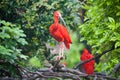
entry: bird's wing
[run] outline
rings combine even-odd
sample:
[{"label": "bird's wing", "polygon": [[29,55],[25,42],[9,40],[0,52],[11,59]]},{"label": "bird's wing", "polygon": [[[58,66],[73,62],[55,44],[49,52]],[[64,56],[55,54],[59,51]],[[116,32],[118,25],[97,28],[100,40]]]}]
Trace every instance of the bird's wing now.
[{"label": "bird's wing", "polygon": [[70,47],[70,45],[72,42],[68,32],[66,28],[60,24],[59,25],[59,30],[64,39],[64,43],[67,49],[71,48]]},{"label": "bird's wing", "polygon": [[64,41],[64,39],[59,30],[59,28],[57,24],[52,24],[49,29],[50,33],[50,35],[54,38],[59,42]]},{"label": "bird's wing", "polygon": [[[93,55],[89,53],[85,54],[83,53],[80,58],[82,61],[87,60],[94,57],[93,56]],[[89,62],[95,61],[93,60]]]},{"label": "bird's wing", "polygon": [[86,54],[85,53],[81,53],[83,54],[80,56],[81,61],[87,60],[88,59]]},{"label": "bird's wing", "polygon": [[59,24],[60,28],[59,29],[65,40],[66,41],[70,43],[72,43],[71,39],[69,35],[68,31],[63,25]]},{"label": "bird's wing", "polygon": [[49,29],[50,33],[50,35],[54,38],[59,42],[64,42],[64,43],[67,49],[68,48],[69,50],[70,46],[70,42],[71,44],[72,42],[68,33],[67,29],[63,26],[62,25],[57,23],[58,24],[52,24]]},{"label": "bird's wing", "polygon": [[[82,67],[85,71],[87,74],[93,74],[94,72],[94,60],[91,61],[82,65]],[[83,53],[80,58],[82,61],[87,60],[93,57],[92,54],[89,53],[85,54]]]}]

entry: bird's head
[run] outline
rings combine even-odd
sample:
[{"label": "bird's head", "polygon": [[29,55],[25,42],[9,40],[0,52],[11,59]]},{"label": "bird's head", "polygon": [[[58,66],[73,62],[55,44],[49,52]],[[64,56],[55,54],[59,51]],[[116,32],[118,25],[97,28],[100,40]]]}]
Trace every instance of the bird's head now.
[{"label": "bird's head", "polygon": [[88,50],[85,48],[83,51],[87,53],[88,53]]},{"label": "bird's head", "polygon": [[82,50],[80,50],[81,55],[82,54],[85,53],[89,53],[87,49],[86,48]]},{"label": "bird's head", "polygon": [[66,25],[66,24],[63,18],[62,17],[60,12],[59,11],[55,11],[54,14],[54,18],[56,18],[62,20],[62,21],[64,24],[65,27]]},{"label": "bird's head", "polygon": [[59,11],[55,11],[54,13],[54,17],[59,17],[57,18],[61,17],[61,13]]}]

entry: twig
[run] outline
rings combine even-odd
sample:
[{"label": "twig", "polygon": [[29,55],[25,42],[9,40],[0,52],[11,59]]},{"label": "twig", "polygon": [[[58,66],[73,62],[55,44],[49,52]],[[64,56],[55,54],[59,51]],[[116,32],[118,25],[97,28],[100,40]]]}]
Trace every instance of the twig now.
[{"label": "twig", "polygon": [[113,69],[114,73],[116,73],[120,67],[120,61]]},{"label": "twig", "polygon": [[63,72],[68,72],[72,74],[73,74],[84,77],[84,76],[88,76],[88,74],[83,73],[77,70],[66,68],[62,68],[58,71]]},{"label": "twig", "polygon": [[60,72],[47,72],[45,73],[44,71],[43,75],[46,75],[48,77],[58,77],[62,78],[67,79],[80,80],[80,79],[78,75],[70,74],[72,73],[68,73],[64,72],[66,73]]}]

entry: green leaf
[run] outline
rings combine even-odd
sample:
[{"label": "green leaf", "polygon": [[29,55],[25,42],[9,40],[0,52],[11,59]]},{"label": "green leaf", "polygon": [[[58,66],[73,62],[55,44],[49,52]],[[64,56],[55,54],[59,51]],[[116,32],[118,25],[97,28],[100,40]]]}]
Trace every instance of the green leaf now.
[{"label": "green leaf", "polygon": [[111,23],[115,23],[114,19],[112,17],[108,17],[108,19]]},{"label": "green leaf", "polygon": [[115,44],[115,48],[119,47],[120,46],[120,42],[116,42]]},{"label": "green leaf", "polygon": [[21,59],[23,59],[27,60],[28,58],[28,56],[22,54],[18,54]]},{"label": "green leaf", "polygon": [[116,41],[118,39],[115,37],[113,37],[109,40],[112,41]]},{"label": "green leaf", "polygon": [[111,1],[107,1],[107,4],[108,6],[111,5]]},{"label": "green leaf", "polygon": [[7,55],[11,56],[12,54],[10,53],[14,52],[10,49],[5,48],[5,47],[0,45],[0,54],[3,55]]},{"label": "green leaf", "polygon": [[1,32],[0,35],[0,36],[2,39],[9,38],[10,38],[10,35],[6,33]]},{"label": "green leaf", "polygon": [[23,38],[18,38],[17,41],[23,45],[24,45],[28,44],[26,40]]},{"label": "green leaf", "polygon": [[85,38],[83,37],[81,38],[80,39],[81,42],[85,40]]},{"label": "green leaf", "polygon": [[118,12],[117,11],[116,16],[120,16],[120,12]]}]

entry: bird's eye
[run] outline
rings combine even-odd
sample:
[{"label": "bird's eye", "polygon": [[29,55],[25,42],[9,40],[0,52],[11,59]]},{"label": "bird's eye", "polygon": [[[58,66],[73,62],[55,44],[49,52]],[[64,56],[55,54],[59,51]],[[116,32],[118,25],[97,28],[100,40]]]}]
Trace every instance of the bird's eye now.
[{"label": "bird's eye", "polygon": [[58,12],[56,15],[57,16],[59,16]]}]

